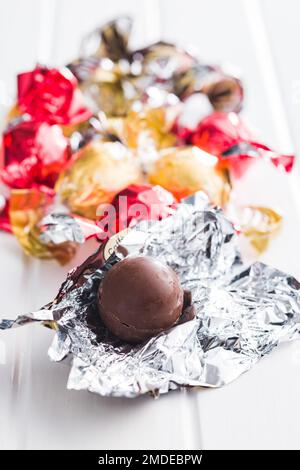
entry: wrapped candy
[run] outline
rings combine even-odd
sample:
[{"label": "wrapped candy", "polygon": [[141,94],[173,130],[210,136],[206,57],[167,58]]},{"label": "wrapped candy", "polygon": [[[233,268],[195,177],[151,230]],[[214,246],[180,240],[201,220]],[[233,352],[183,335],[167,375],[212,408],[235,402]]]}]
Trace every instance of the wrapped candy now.
[{"label": "wrapped candy", "polygon": [[202,93],[206,95],[213,109],[226,112],[232,111],[239,112],[242,107],[244,95],[244,91],[240,79],[225,72],[218,66],[205,65],[197,63],[183,71],[175,73],[173,79],[173,86],[175,95],[184,100],[188,98],[195,93]]},{"label": "wrapped candy", "polygon": [[147,184],[141,185],[131,185],[119,193],[115,197],[110,205],[103,205],[101,210],[104,217],[97,223],[109,237],[121,231],[134,226],[142,220],[160,220],[174,213],[177,206],[177,202],[171,193],[159,186],[154,186]]},{"label": "wrapped candy", "polygon": [[103,230],[93,221],[73,214],[61,212],[57,209],[46,215],[39,221],[38,226],[40,233],[39,238],[42,243],[52,246],[56,245],[58,247],[67,242],[70,243],[70,242],[80,244],[84,243],[88,239],[97,237],[97,239],[103,238]]},{"label": "wrapped candy", "polygon": [[258,158],[265,158],[270,160],[276,167],[280,167],[289,172],[293,168],[294,155],[282,155],[272,150],[264,144],[258,141],[253,132],[246,126],[241,117],[237,114],[232,112],[228,113],[215,112],[202,120],[195,129],[179,129],[178,134],[185,142],[196,145],[206,151],[219,157],[220,164],[230,169],[235,177],[241,177],[249,166]]},{"label": "wrapped candy", "polygon": [[132,20],[127,17],[121,17],[104,25],[90,34],[84,39],[81,54],[81,58],[68,66],[79,80],[81,88],[89,101],[93,104],[94,111],[102,110],[109,116],[125,116],[129,111],[136,100],[140,100],[145,90],[152,80],[152,77],[141,77],[143,55],[138,53],[134,59],[133,54],[128,45],[129,37],[132,26]]},{"label": "wrapped candy", "polygon": [[177,142],[177,137],[173,131],[174,123],[179,111],[177,106],[153,107],[145,106],[138,111],[131,110],[126,117],[115,117],[107,118],[104,113],[99,113],[81,125],[68,127],[63,129],[65,135],[69,135],[72,150],[75,151],[81,148],[92,140],[100,139],[109,142],[120,141],[126,146],[138,153],[143,163],[147,160],[146,155],[156,153],[157,150],[174,146]]},{"label": "wrapped candy", "polygon": [[61,175],[56,185],[56,190],[72,212],[95,220],[99,204],[110,203],[117,193],[131,184],[139,182],[141,176],[139,162],[132,152],[119,142],[104,142],[94,141],[86,146],[73,156],[64,172]]},{"label": "wrapped candy", "polygon": [[183,91],[177,86],[176,88],[176,78],[185,74],[195,67],[199,65],[197,58],[188,51],[171,43],[159,41],[133,53],[133,56],[137,56],[141,55],[143,59],[142,65],[144,74],[149,77],[153,77],[154,81],[163,83],[165,88],[171,93],[176,94],[179,98],[183,98]]},{"label": "wrapped candy", "polygon": [[176,142],[176,136],[171,131],[173,120],[171,108],[169,114],[167,108],[147,108],[141,113],[137,113],[133,111],[125,118],[124,127],[125,140],[129,147],[135,148],[139,147],[142,139],[147,137],[154,145],[156,149],[161,149],[174,146]]},{"label": "wrapped candy", "polygon": [[79,80],[81,89],[93,107],[94,111],[102,110],[109,116],[124,116],[139,103],[148,104],[152,101],[151,90],[155,90],[155,102],[161,105],[171,96],[184,100],[194,93],[200,92],[206,94],[214,108],[220,110],[240,110],[243,99],[243,89],[241,83],[238,79],[223,72],[220,68],[200,64],[197,58],[188,51],[169,43],[161,41],[138,50],[131,50],[129,46],[129,39],[133,21],[127,17],[121,17],[104,25],[93,32],[84,39],[81,51],[81,57],[68,66]]},{"label": "wrapped candy", "polygon": [[49,123],[50,124],[59,124],[63,125],[76,124],[87,120],[92,114],[90,110],[85,106],[82,94],[77,87],[78,81],[68,68],[57,69],[38,66],[33,70],[18,75],[18,107],[21,113],[27,113],[35,120]]},{"label": "wrapped candy", "polygon": [[[49,205],[53,203],[54,194],[53,191],[42,191],[36,188],[24,189],[12,190],[10,201],[9,213],[12,230],[23,249],[28,254],[34,254],[34,256],[45,259],[54,257],[54,255],[39,239],[39,231],[37,225],[45,213]],[[70,254],[63,254],[65,246],[60,254],[68,259]],[[72,256],[74,253],[72,250]]]},{"label": "wrapped candy", "polygon": [[25,252],[26,253],[42,259],[55,259],[61,264],[66,264],[75,254],[78,244],[82,244],[87,239],[102,233],[101,229],[92,221],[90,221],[64,213],[58,212],[51,213],[51,209],[55,208],[54,201],[55,193],[51,190],[47,191],[35,188],[30,189],[22,189],[12,190],[9,207],[9,216],[12,231]]},{"label": "wrapped candy", "polygon": [[3,142],[4,168],[1,169],[0,174],[2,181],[12,188],[30,188],[35,185],[42,185],[53,188],[59,173],[65,165],[70,153],[68,142],[59,126],[25,119],[21,119],[10,125],[3,134]]},{"label": "wrapped candy", "polygon": [[239,112],[242,108],[244,93],[241,81],[236,77],[230,75],[223,72],[220,67],[213,67],[209,73],[202,80],[200,91],[208,96],[210,102],[215,110],[227,112],[232,111]]},{"label": "wrapped candy", "polygon": [[101,110],[105,112],[109,116],[125,116],[131,108],[136,98],[139,98],[139,94],[131,76],[132,75],[126,76],[127,82],[124,78],[125,73],[123,65],[115,65],[109,61],[105,66],[108,70],[100,66],[93,73],[88,80],[85,81],[80,84],[80,88],[86,97],[94,112]]},{"label": "wrapped candy", "polygon": [[200,190],[206,193],[212,203],[220,206],[224,206],[228,200],[230,191],[228,180],[226,173],[218,168],[218,158],[205,152],[196,147],[189,147],[182,147],[170,149],[161,152],[161,156],[155,163],[149,174],[149,181],[153,184],[158,184],[169,191],[179,200],[192,194]]},{"label": "wrapped candy", "polygon": [[68,126],[62,126],[63,133],[69,140],[71,151],[72,154],[77,152],[81,148],[97,137],[98,137],[104,140],[104,131],[102,125],[97,117],[93,115],[93,117],[86,121],[82,123],[76,125]]}]

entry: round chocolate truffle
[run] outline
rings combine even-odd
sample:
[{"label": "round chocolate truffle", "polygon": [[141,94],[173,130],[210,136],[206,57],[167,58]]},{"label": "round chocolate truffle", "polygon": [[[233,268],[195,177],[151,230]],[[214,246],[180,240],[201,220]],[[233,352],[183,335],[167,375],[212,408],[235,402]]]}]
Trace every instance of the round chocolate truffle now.
[{"label": "round chocolate truffle", "polygon": [[110,331],[123,340],[130,343],[139,343],[176,324],[182,312],[184,295],[178,276],[170,267],[153,258],[145,256],[131,256],[114,265],[105,276],[99,288],[98,299],[99,310],[101,318]]}]

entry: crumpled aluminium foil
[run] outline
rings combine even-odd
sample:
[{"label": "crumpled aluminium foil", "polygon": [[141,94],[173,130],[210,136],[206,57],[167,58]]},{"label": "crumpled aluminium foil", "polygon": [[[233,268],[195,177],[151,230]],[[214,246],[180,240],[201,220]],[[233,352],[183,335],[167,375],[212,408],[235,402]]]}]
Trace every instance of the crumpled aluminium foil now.
[{"label": "crumpled aluminium foil", "polygon": [[74,217],[64,213],[50,213],[43,218],[39,223],[39,227],[41,231],[39,238],[41,242],[46,244],[53,243],[54,245],[58,245],[67,241],[76,243],[83,244],[85,240],[85,237],[82,229]]},{"label": "crumpled aluminium foil", "polygon": [[174,215],[159,222],[143,222],[128,233],[121,242],[129,254],[140,252],[146,255],[156,256],[176,270],[184,287],[191,290],[197,313],[196,319],[174,327],[141,345],[133,346],[125,344],[111,335],[101,322],[95,302],[98,287],[106,271],[123,256],[124,249],[115,252],[107,261],[103,262],[103,250],[90,257],[83,265],[70,272],[56,299],[41,310],[27,316],[19,316],[16,321],[0,321],[0,330],[34,321],[53,322],[57,330],[48,354],[53,361],[60,361],[71,352],[73,359],[68,384],[68,389],[87,390],[106,396],[118,396],[133,397],[149,392],[155,394],[164,393],[182,386],[197,386],[218,387],[232,381],[256,363],[259,358],[269,353],[281,342],[298,338],[300,331],[300,283],[290,276],[260,262],[247,267],[242,262],[236,246],[234,230],[220,210],[206,206],[197,194],[180,206]]}]

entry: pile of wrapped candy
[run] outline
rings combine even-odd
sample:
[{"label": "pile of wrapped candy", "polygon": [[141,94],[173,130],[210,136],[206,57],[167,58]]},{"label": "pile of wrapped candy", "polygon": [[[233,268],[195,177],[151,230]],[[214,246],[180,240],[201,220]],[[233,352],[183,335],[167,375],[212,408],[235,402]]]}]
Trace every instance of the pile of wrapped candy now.
[{"label": "pile of wrapped candy", "polygon": [[[225,209],[231,202],[232,187],[236,178],[242,178],[247,169],[258,159],[265,159],[288,172],[292,169],[294,157],[277,153],[258,140],[244,123],[239,113],[243,104],[243,86],[238,78],[228,74],[219,67],[203,64],[188,51],[166,42],[159,42],[138,50],[131,50],[129,43],[132,21],[126,17],[121,17],[94,31],[83,40],[79,59],[62,68],[50,68],[39,65],[33,70],[19,74],[17,78],[17,98],[15,106],[9,111],[2,141],[1,162],[0,228],[14,234],[26,253],[45,259],[54,258],[63,263],[68,262],[75,252],[77,246],[90,237],[97,237],[101,243],[112,235],[145,219],[161,220],[175,212],[178,202],[200,190],[206,193],[211,203]],[[262,207],[247,207],[236,228],[248,237],[260,252],[266,247],[269,239],[280,228],[281,216],[271,209]],[[190,118],[187,104],[195,95],[203,97],[197,111],[200,118]]]}]

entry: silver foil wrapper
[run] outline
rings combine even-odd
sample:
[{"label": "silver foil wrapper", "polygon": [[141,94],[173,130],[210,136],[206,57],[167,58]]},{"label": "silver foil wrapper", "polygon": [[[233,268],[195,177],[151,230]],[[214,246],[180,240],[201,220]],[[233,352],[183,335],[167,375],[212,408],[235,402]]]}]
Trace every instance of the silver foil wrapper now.
[{"label": "silver foil wrapper", "polygon": [[[57,330],[48,354],[52,360],[59,361],[71,354],[73,359],[68,382],[68,389],[87,390],[106,396],[135,397],[145,393],[160,394],[184,386],[219,387],[232,381],[249,369],[263,356],[269,353],[281,342],[298,338],[300,331],[300,283],[292,277],[262,263],[245,266],[242,262],[237,248],[234,230],[220,210],[206,206],[202,198],[196,195],[180,206],[174,215],[159,222],[143,222],[128,233],[122,241],[122,250],[117,251],[104,262],[105,251],[101,250],[90,258],[81,266],[70,272],[56,299],[38,312],[18,317],[15,321],[3,320],[0,324],[0,329],[5,329],[35,321],[54,324]],[[171,266],[179,275],[184,288],[191,290],[198,317],[193,320],[175,327],[140,345],[134,346],[125,344],[111,335],[101,322],[97,310],[96,300],[98,287],[105,274],[114,263],[118,262],[125,252],[127,256],[136,253],[154,256]]]},{"label": "silver foil wrapper", "polygon": [[85,240],[85,236],[82,229],[76,219],[68,214],[60,213],[50,213],[41,220],[39,224],[40,233],[39,238],[42,243],[47,244],[51,243],[57,245],[67,242],[72,242],[80,244],[83,244]]}]

